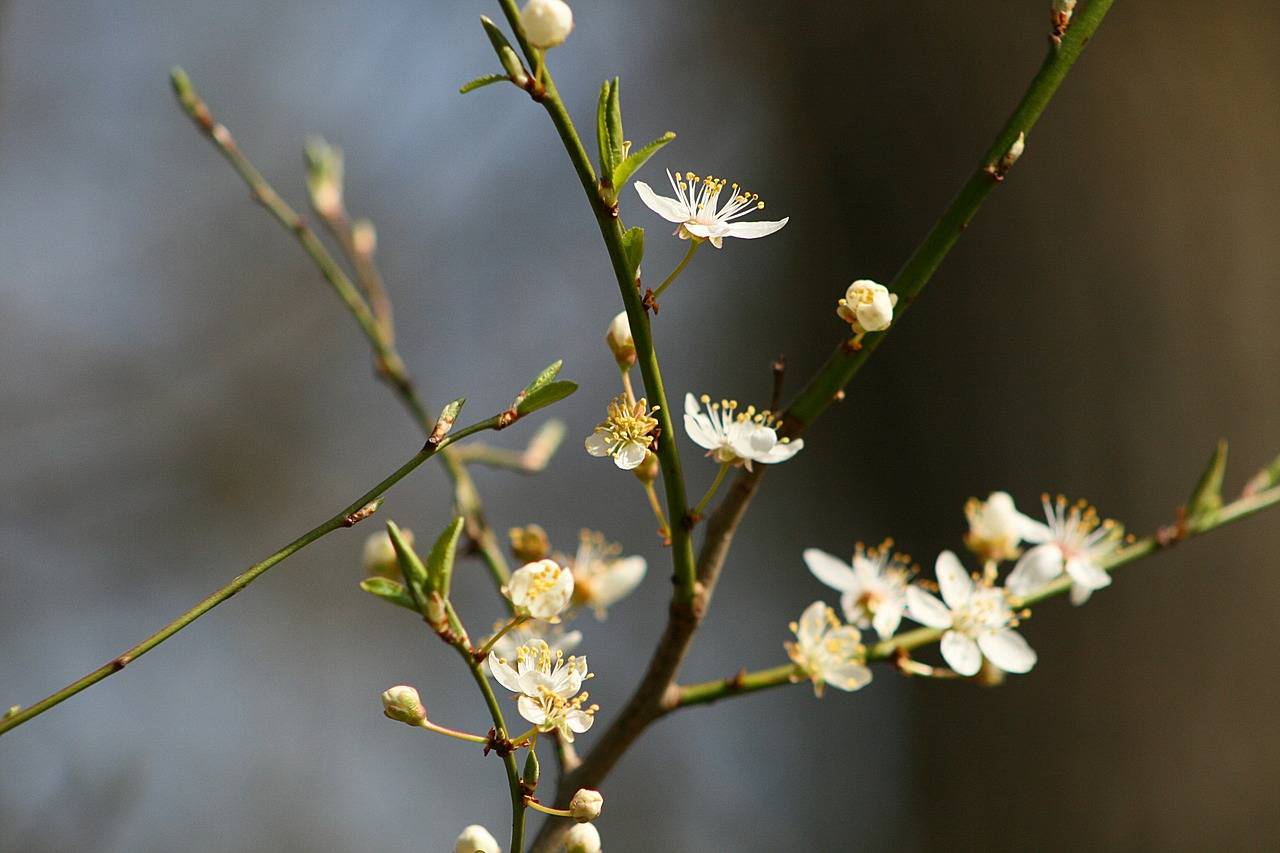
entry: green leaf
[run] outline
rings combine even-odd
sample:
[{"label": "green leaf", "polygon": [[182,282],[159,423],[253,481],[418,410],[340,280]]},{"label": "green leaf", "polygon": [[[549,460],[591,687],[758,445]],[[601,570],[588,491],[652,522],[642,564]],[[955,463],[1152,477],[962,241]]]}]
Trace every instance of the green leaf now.
[{"label": "green leaf", "polygon": [[480,18],[481,23],[492,46],[501,61],[503,48],[511,50],[511,45],[502,31],[493,21],[486,16],[481,15]]},{"label": "green leaf", "polygon": [[655,154],[665,146],[676,138],[676,133],[668,131],[661,136],[639,149],[634,151],[621,162],[613,174],[613,183],[616,190],[620,192],[633,175]]},{"label": "green leaf", "polygon": [[602,85],[597,110],[597,137],[601,178],[605,183],[612,184],[612,170],[609,164],[609,152],[611,148],[607,115],[611,82],[606,80]]},{"label": "green leaf", "polygon": [[388,602],[416,612],[421,612],[403,585],[390,579],[379,577],[372,577],[361,581],[360,587],[365,591]]},{"label": "green leaf", "polygon": [[1250,479],[1243,492],[1244,496],[1248,496],[1271,489],[1280,483],[1280,456],[1277,456],[1270,464],[1262,469]]},{"label": "green leaf", "polygon": [[398,526],[393,521],[388,521],[387,530],[397,555],[398,561],[406,582],[411,599],[419,602],[425,599],[428,579],[428,571],[412,547],[405,540]]},{"label": "green leaf", "polygon": [[613,181],[616,189],[619,185],[612,179],[618,167],[622,162],[624,157],[624,136],[620,105],[620,78],[614,77],[611,83],[608,99],[606,118],[609,142],[609,168],[607,173]]},{"label": "green leaf", "polygon": [[542,388],[551,382],[558,376],[563,364],[563,360],[557,360],[544,369],[538,376],[523,389],[522,394],[527,396]]},{"label": "green leaf", "polygon": [[489,74],[474,79],[462,85],[459,90],[460,94],[466,94],[473,91],[496,83],[510,81],[509,77],[505,75],[493,74]]},{"label": "green leaf", "polygon": [[644,229],[637,226],[626,230],[621,237],[622,246],[631,277],[633,281],[638,275],[644,253]]},{"label": "green leaf", "polygon": [[464,523],[463,517],[456,517],[445,529],[437,539],[428,555],[426,571],[431,590],[437,592],[444,599],[448,598],[457,545]]},{"label": "green leaf", "polygon": [[1228,442],[1223,438],[1218,443],[1187,504],[1188,517],[1193,520],[1208,519],[1222,507],[1223,501],[1221,492],[1227,460]]},{"label": "green leaf", "polygon": [[518,414],[522,417],[561,400],[569,396],[577,390],[578,386],[575,382],[561,380],[551,382],[524,397],[517,405]]}]

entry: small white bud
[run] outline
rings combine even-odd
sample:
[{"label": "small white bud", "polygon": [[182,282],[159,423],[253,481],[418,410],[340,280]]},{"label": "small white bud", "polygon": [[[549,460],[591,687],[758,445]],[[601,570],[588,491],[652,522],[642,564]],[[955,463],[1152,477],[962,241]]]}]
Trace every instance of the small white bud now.
[{"label": "small white bud", "polygon": [[391,719],[415,726],[427,719],[427,712],[416,689],[406,685],[397,685],[383,692],[381,697],[384,708],[384,715]]},{"label": "small white bud", "polygon": [[581,823],[571,827],[564,840],[566,853],[601,853],[601,840],[599,832],[593,824],[587,823]]},{"label": "small white bud", "polygon": [[[364,544],[362,563],[367,577],[382,577],[398,581],[403,580],[394,546],[387,532],[381,531],[371,535]],[[405,544],[412,546],[414,539],[412,532],[407,529],[400,531]]]},{"label": "small white bud", "polygon": [[578,790],[571,799],[569,809],[572,817],[576,820],[583,823],[595,820],[601,813],[603,802],[603,796],[596,790],[583,788]]},{"label": "small white bud", "polygon": [[616,315],[610,324],[605,337],[606,341],[618,364],[624,369],[636,363],[637,358],[635,345],[627,315],[624,311]]},{"label": "small white bud", "polygon": [[541,49],[556,47],[565,41],[573,29],[573,15],[569,5],[561,0],[528,0],[520,14],[521,26],[530,44]]},{"label": "small white bud", "polygon": [[839,301],[837,312],[841,318],[853,325],[856,330],[862,332],[876,332],[885,330],[890,326],[897,301],[897,295],[890,293],[886,287],[871,280],[856,280],[849,286],[844,299]]},{"label": "small white bud", "polygon": [[456,840],[453,853],[501,853],[498,843],[492,834],[484,827],[480,825],[471,825],[466,827]]}]

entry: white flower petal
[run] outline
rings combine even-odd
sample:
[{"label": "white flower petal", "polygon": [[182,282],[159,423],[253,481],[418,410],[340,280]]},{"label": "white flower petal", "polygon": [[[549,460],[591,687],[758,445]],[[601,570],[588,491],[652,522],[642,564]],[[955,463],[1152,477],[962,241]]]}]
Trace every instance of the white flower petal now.
[{"label": "white flower petal", "polygon": [[518,711],[524,719],[533,724],[539,726],[543,725],[547,720],[547,716],[542,704],[528,696],[523,695],[518,698],[517,705]]},{"label": "white flower petal", "polygon": [[521,692],[519,680],[516,670],[501,660],[495,651],[491,651],[488,657],[488,662],[490,670],[495,679],[505,688],[513,692]]},{"label": "white flower petal", "polygon": [[789,217],[779,221],[771,221],[735,222],[729,224],[723,236],[727,236],[742,239],[754,239],[770,235],[778,231],[788,223]]},{"label": "white flower petal", "polygon": [[614,458],[616,466],[623,470],[631,470],[639,466],[645,459],[647,452],[647,448],[637,443],[632,442],[622,446]]},{"label": "white flower petal", "polygon": [[872,678],[872,674],[866,666],[855,661],[849,661],[824,669],[820,675],[827,684],[844,691],[851,691],[859,689],[869,683]]},{"label": "white flower petal", "polygon": [[603,610],[630,594],[641,582],[645,576],[647,565],[644,557],[634,556],[614,561],[604,573],[594,581],[592,588],[592,605]]},{"label": "white flower petal", "polygon": [[968,602],[973,590],[973,582],[954,552],[944,551],[938,557],[935,564],[935,571],[943,599],[952,610],[962,607]]},{"label": "white flower petal", "polygon": [[696,222],[686,221],[683,226],[684,230],[689,234],[703,239],[723,236],[723,227]]},{"label": "white flower petal", "polygon": [[584,441],[585,448],[589,454],[595,457],[609,456],[609,443],[607,433],[597,431],[588,436]]},{"label": "white flower petal", "polygon": [[1006,586],[1016,596],[1027,596],[1037,591],[1062,573],[1063,567],[1062,552],[1056,544],[1048,543],[1035,546],[1022,555],[1007,579]]},{"label": "white flower petal", "polygon": [[903,606],[901,602],[893,601],[882,601],[877,607],[875,615],[872,621],[874,628],[881,639],[886,639],[892,636],[898,628],[903,614]]},{"label": "white flower petal", "polygon": [[929,627],[942,629],[951,627],[953,623],[953,617],[948,608],[934,596],[917,586],[912,585],[907,588],[907,615],[915,621]]},{"label": "white flower petal", "polygon": [[948,631],[943,635],[940,645],[941,654],[949,666],[960,675],[967,676],[975,675],[981,669],[982,654],[977,643],[973,640],[955,631]]},{"label": "white flower petal", "polygon": [[843,560],[816,548],[808,548],[803,553],[803,558],[811,573],[821,582],[839,591],[848,592],[862,589],[859,581],[850,565]]},{"label": "white flower petal", "polygon": [[689,438],[701,447],[707,450],[715,450],[724,444],[723,438],[717,434],[706,416],[686,413],[684,417],[684,425]]},{"label": "white flower petal", "polygon": [[766,454],[756,456],[754,460],[767,464],[775,464],[789,459],[805,447],[803,439],[797,439],[787,442],[779,442]]},{"label": "white flower petal", "polygon": [[1078,606],[1086,603],[1092,594],[1093,590],[1085,586],[1078,584],[1072,584],[1069,597],[1072,604]]},{"label": "white flower petal", "polygon": [[586,713],[580,710],[569,710],[565,716],[565,721],[569,729],[576,733],[584,733],[590,729],[594,721],[594,716]]},{"label": "white flower petal", "polygon": [[684,410],[686,415],[698,415],[701,411],[701,407],[693,394],[687,391],[684,401]]},{"label": "white flower petal", "polygon": [[674,223],[683,223],[690,218],[690,213],[685,206],[676,200],[657,195],[647,183],[640,181],[635,181],[634,186],[644,204],[663,218]]},{"label": "white flower petal", "polygon": [[1091,561],[1086,559],[1077,558],[1066,561],[1066,570],[1076,584],[1092,590],[1100,589],[1110,585],[1112,581],[1111,575]]},{"label": "white flower petal", "polygon": [[1022,636],[1014,630],[1004,629],[999,631],[983,634],[977,641],[983,655],[995,665],[1006,672],[1015,673],[1024,673],[1029,671],[1037,661],[1037,655]]},{"label": "white flower petal", "polygon": [[827,605],[821,601],[815,601],[805,609],[800,618],[796,633],[799,644],[806,649],[810,648],[820,641],[829,626],[827,618]]}]

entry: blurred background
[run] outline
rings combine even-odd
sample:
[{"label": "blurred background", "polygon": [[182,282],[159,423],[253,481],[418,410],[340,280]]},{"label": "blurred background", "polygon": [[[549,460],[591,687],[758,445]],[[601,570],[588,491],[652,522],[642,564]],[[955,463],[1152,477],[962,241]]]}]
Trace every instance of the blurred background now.
[{"label": "blurred background", "polygon": [[[566,548],[582,526],[603,530],[652,563],[648,582],[604,624],[582,623],[604,719],[622,704],[662,626],[669,568],[639,489],[579,446],[615,390],[616,374],[601,338],[618,296],[581,192],[544,114],[507,86],[458,97],[458,84],[497,67],[475,18],[494,3],[18,0],[0,6],[0,705],[29,704],[120,652],[365,489],[419,448],[422,436],[372,374],[363,339],[294,241],[252,203],[240,182],[171,102],[166,71],[181,62],[250,156],[292,203],[304,206],[301,142],[314,131],[346,149],[350,209],[375,219],[405,359],[434,403],[465,393],[472,413],[496,412],[535,371],[559,356],[583,390],[556,409],[570,435],[549,471],[535,480],[481,470],[476,475],[497,530],[537,520]],[[920,302],[790,463],[771,473],[742,530],[686,681],[781,662],[787,622],[826,590],[807,574],[799,554],[810,545],[841,554],[890,534],[923,563],[961,540],[964,499],[1005,488],[1029,511],[1043,490],[1087,498],[1140,534],[1172,519],[1220,435],[1231,438],[1230,492],[1280,449],[1280,157],[1280,12],[1272,2],[1118,4],[1033,135],[1011,179],[992,197]],[[1271,513],[1133,566],[1081,610],[1052,601],[1025,627],[1041,663],[997,690],[902,679],[882,668],[870,689],[817,701],[803,686],[676,714],[651,730],[608,781],[601,828],[608,850],[1272,850],[1280,833],[1275,614],[1280,606],[1280,516]],[[620,73],[629,136],[641,142],[669,128],[681,135],[652,165],[723,174],[747,183],[792,223],[776,237],[704,251],[666,299],[657,329],[669,389],[766,400],[771,359],[785,351],[793,392],[842,334],[832,305],[852,278],[889,279],[990,142],[1044,55],[1048,0],[909,5],[887,0],[799,3],[666,1],[577,7],[578,30],[551,61],[578,123],[590,126],[599,80]],[[504,834],[509,806],[499,765],[381,718],[377,692],[398,681],[422,685],[434,719],[483,728],[483,709],[454,657],[412,618],[358,591],[363,529],[321,540],[136,665],[17,730],[0,743],[0,849],[19,851],[445,850],[471,821]],[[396,489],[380,515],[432,538],[450,514],[446,478],[429,466]],[[622,215],[649,229],[648,277],[665,275],[683,249],[629,191]],[[459,572],[460,610],[482,626],[499,613],[478,562]],[[699,494],[714,472],[684,443],[692,490]],[[532,435],[531,423],[497,437],[515,447]]]}]

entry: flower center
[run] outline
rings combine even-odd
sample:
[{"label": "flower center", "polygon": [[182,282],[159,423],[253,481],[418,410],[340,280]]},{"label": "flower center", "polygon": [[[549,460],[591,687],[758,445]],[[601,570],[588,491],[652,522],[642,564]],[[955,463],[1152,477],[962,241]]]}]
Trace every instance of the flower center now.
[{"label": "flower center", "polygon": [[619,396],[609,404],[605,421],[601,423],[597,429],[607,433],[612,453],[626,444],[638,444],[646,447],[650,445],[652,432],[658,426],[658,421],[650,413],[658,409],[648,410],[647,401],[643,398],[633,404],[627,402],[625,396]]}]

